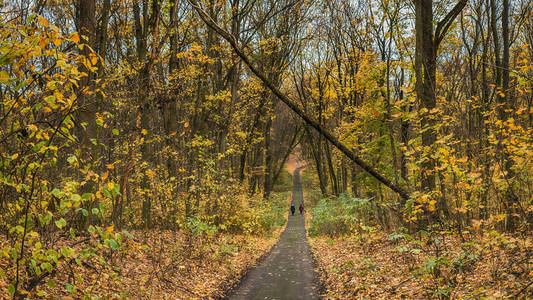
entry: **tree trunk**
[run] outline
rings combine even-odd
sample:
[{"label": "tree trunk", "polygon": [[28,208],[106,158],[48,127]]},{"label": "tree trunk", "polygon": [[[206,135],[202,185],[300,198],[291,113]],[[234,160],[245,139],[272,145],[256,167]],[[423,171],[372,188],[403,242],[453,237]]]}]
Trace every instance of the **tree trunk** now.
[{"label": "tree trunk", "polygon": [[339,195],[339,191],[337,177],[335,173],[331,152],[328,144],[324,144],[323,146],[325,150],[326,160],[329,172],[329,176],[332,186],[332,194],[336,195],[337,196]]},{"label": "tree trunk", "polygon": [[436,86],[436,51],[433,39],[433,13],[431,0],[415,0],[416,20],[416,51],[415,62],[416,84],[416,93],[421,109],[421,129],[424,130],[421,135],[425,153],[422,155],[427,155],[421,166],[422,190],[426,192],[434,191],[435,187],[434,160],[429,156],[431,153],[431,148],[436,140],[436,134],[434,129],[435,121],[431,115],[432,111],[436,106],[435,88]]},{"label": "tree trunk", "polygon": [[[85,124],[85,129],[81,126],[78,127],[77,134],[80,141],[80,146],[83,160],[95,168],[98,156],[98,142],[92,143],[93,139],[97,141],[98,131],[98,127],[95,121],[98,108],[98,99],[94,94],[90,95],[82,92],[78,99],[78,110],[75,117],[78,119],[78,124]],[[88,45],[81,50],[79,54],[88,57],[93,54],[90,49],[94,49],[97,44],[96,35],[97,22],[95,17],[96,15],[96,0],[78,0],[76,3],[76,27],[81,36],[81,43]],[[96,74],[87,69],[82,63],[79,68],[81,72],[89,74],[80,80],[79,90],[90,89]],[[81,216],[80,225],[81,228],[87,228],[90,224],[95,223],[97,216],[91,213],[88,218]],[[85,193],[94,193],[94,182],[89,181],[81,187],[80,192]],[[88,203],[84,203],[85,209],[90,212],[93,208],[98,207],[98,200],[95,200]]]},{"label": "tree trunk", "polygon": [[270,195],[272,184],[271,180],[272,176],[272,159],[271,138],[272,116],[268,115],[267,114],[267,118],[265,126],[264,137],[264,150],[265,156],[264,154],[265,159],[264,163],[265,169],[264,175],[263,198],[267,200]]},{"label": "tree trunk", "polygon": [[[433,13],[432,0],[415,0],[416,32],[415,70],[416,80],[416,84],[415,88],[420,107],[423,153],[423,161],[421,164],[421,188],[425,193],[429,193],[435,190],[436,186],[435,161],[432,156],[434,144],[438,135],[435,130],[436,120],[434,115],[436,106],[436,60],[438,47],[454,20],[462,10],[466,4],[466,0],[460,0],[446,16],[442,20],[437,23],[435,33],[433,33]],[[426,210],[426,214],[429,222],[435,221],[438,212],[431,213]]]}]

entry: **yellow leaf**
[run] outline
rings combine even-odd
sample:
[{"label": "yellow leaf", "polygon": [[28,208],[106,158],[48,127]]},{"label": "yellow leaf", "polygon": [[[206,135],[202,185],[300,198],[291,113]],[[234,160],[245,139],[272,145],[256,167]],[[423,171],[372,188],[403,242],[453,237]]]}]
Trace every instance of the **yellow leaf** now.
[{"label": "yellow leaf", "polygon": [[110,189],[110,190],[114,188],[114,183],[110,182],[108,182],[107,185],[108,189]]},{"label": "yellow leaf", "polygon": [[57,47],[61,45],[62,44],[62,40],[59,38],[57,38],[53,40],[54,45]]},{"label": "yellow leaf", "polygon": [[106,232],[112,232],[114,229],[114,225],[112,225],[106,228]]},{"label": "yellow leaf", "polygon": [[38,19],[38,23],[42,26],[44,27],[48,27],[49,25],[49,24],[48,20],[40,16],[38,16],[37,19]]},{"label": "yellow leaf", "polygon": [[155,172],[151,170],[147,170],[146,173],[146,174],[150,179],[154,178],[156,174]]},{"label": "yellow leaf", "polygon": [[495,218],[497,222],[499,222],[503,221],[506,217],[506,215],[504,214],[500,214],[495,217]]},{"label": "yellow leaf", "polygon": [[108,164],[105,166],[109,169],[114,169],[114,165],[112,164]]},{"label": "yellow leaf", "polygon": [[71,36],[71,40],[75,43],[78,44],[80,42],[80,38],[79,33],[75,32],[77,33],[73,33]]},{"label": "yellow leaf", "polygon": [[141,132],[142,135],[146,135],[147,134],[147,130],[146,129],[142,129]]},{"label": "yellow leaf", "polygon": [[9,81],[10,79],[10,75],[8,73],[4,71],[0,71],[0,83],[4,83]]},{"label": "yellow leaf", "polygon": [[98,61],[98,59],[96,55],[92,53],[90,55],[90,60],[92,65],[96,65]]},{"label": "yellow leaf", "polygon": [[30,130],[30,131],[34,132],[38,130],[37,126],[36,126],[33,124],[29,124],[28,127]]}]

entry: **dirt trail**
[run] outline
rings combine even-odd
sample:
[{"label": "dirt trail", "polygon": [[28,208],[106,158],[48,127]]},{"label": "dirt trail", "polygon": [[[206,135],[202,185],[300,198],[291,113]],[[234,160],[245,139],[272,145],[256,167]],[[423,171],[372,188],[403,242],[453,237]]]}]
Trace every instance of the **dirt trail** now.
[{"label": "dirt trail", "polygon": [[298,156],[294,154],[290,154],[285,166],[285,170],[292,174],[294,174],[295,170],[300,167],[302,167],[302,162]]},{"label": "dirt trail", "polygon": [[[314,271],[310,253],[309,245],[307,243],[304,222],[304,215],[300,215],[298,211],[294,216],[289,216],[286,230],[282,234],[279,241],[260,265],[248,273],[234,292],[228,299],[319,299],[316,282],[318,282],[317,276]],[[297,207],[303,200],[302,186],[300,176],[301,167],[294,169],[293,184],[293,201]]]}]

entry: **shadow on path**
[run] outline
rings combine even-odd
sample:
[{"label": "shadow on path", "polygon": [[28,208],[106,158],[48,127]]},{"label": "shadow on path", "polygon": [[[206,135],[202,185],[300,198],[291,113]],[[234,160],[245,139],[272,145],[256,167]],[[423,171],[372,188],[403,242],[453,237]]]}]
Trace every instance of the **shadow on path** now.
[{"label": "shadow on path", "polygon": [[[293,216],[289,216],[286,230],[281,234],[279,242],[274,246],[268,255],[259,266],[249,272],[244,278],[241,283],[229,297],[229,299],[319,299],[316,285],[317,277],[314,271],[309,246],[307,243],[304,222],[304,215],[300,215],[298,212]],[[296,207],[303,201],[303,196],[300,178],[301,167],[295,170],[293,178],[293,198],[292,200]]]}]

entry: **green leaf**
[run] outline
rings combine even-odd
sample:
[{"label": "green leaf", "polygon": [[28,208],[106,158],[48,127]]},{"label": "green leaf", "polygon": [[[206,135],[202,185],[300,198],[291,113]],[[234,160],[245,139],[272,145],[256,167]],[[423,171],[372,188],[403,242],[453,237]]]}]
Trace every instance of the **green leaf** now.
[{"label": "green leaf", "polygon": [[104,187],[102,191],[103,191],[104,196],[108,198],[112,198],[112,195],[107,187]]},{"label": "green leaf", "polygon": [[115,195],[123,196],[122,195],[120,192],[119,188],[120,188],[118,184],[116,184],[115,183],[114,188],[113,190]]},{"label": "green leaf", "polygon": [[49,261],[54,261],[57,265],[58,261],[59,253],[56,251],[52,249],[49,249],[46,253]]},{"label": "green leaf", "polygon": [[73,194],[71,197],[71,200],[75,202],[80,202],[82,198],[81,197],[81,196],[77,194]]},{"label": "green leaf", "polygon": [[112,132],[113,134],[118,136],[119,134],[119,130],[117,129],[113,129]]},{"label": "green leaf", "polygon": [[39,152],[42,147],[46,145],[47,141],[42,141],[33,146],[32,150],[36,151],[34,152]]},{"label": "green leaf", "polygon": [[72,252],[71,250],[65,247],[62,247],[60,250],[61,254],[65,257],[68,258]]},{"label": "green leaf", "polygon": [[53,280],[48,280],[47,283],[48,286],[52,288],[53,288],[57,285],[56,284]]},{"label": "green leaf", "polygon": [[72,164],[77,161],[77,158],[74,156],[72,155],[68,157],[67,160],[70,164]]},{"label": "green leaf", "polygon": [[56,98],[53,96],[48,96],[47,98],[46,96],[44,100],[50,105],[50,107],[54,108],[58,107],[56,105]]},{"label": "green leaf", "polygon": [[92,210],[92,214],[97,215],[99,213],[99,209],[97,208],[92,208],[91,212]]},{"label": "green leaf", "polygon": [[109,243],[110,247],[114,250],[118,250],[120,247],[120,245],[113,239],[109,239]]},{"label": "green leaf", "polygon": [[42,263],[41,263],[40,267],[42,268],[40,269],[45,269],[49,272],[51,272],[53,268],[53,267],[50,263],[46,262]]},{"label": "green leaf", "polygon": [[73,285],[69,283],[66,283],[65,286],[67,290],[68,291],[73,294],[74,292],[75,294],[75,289]]},{"label": "green leaf", "polygon": [[18,225],[15,227],[15,231],[20,234],[21,233],[25,232],[24,231],[24,227],[20,225]]},{"label": "green leaf", "polygon": [[47,224],[51,222],[53,215],[49,212],[46,213],[48,214],[44,217],[43,222],[45,224]]},{"label": "green leaf", "polygon": [[60,218],[62,219],[55,221],[55,225],[59,228],[61,229],[62,228],[66,225],[66,220],[64,218]]},{"label": "green leaf", "polygon": [[437,262],[436,258],[430,258],[426,263],[424,267],[424,268],[426,272],[430,272],[434,270],[434,269],[437,264]]},{"label": "green leaf", "polygon": [[51,194],[58,198],[61,197],[62,192],[59,189],[55,188],[54,188],[51,193],[53,193]]},{"label": "green leaf", "polygon": [[10,295],[13,295],[15,291],[15,288],[13,284],[10,284],[8,287],[8,291]]},{"label": "green leaf", "polygon": [[36,112],[40,111],[42,107],[42,103],[38,103],[33,106],[35,107],[33,107]]},{"label": "green leaf", "polygon": [[117,241],[121,244],[123,240],[122,235],[120,233],[116,233],[115,236],[116,241]]},{"label": "green leaf", "polygon": [[131,239],[135,238],[134,237],[132,234],[125,230],[122,231],[126,236],[127,237]]}]

